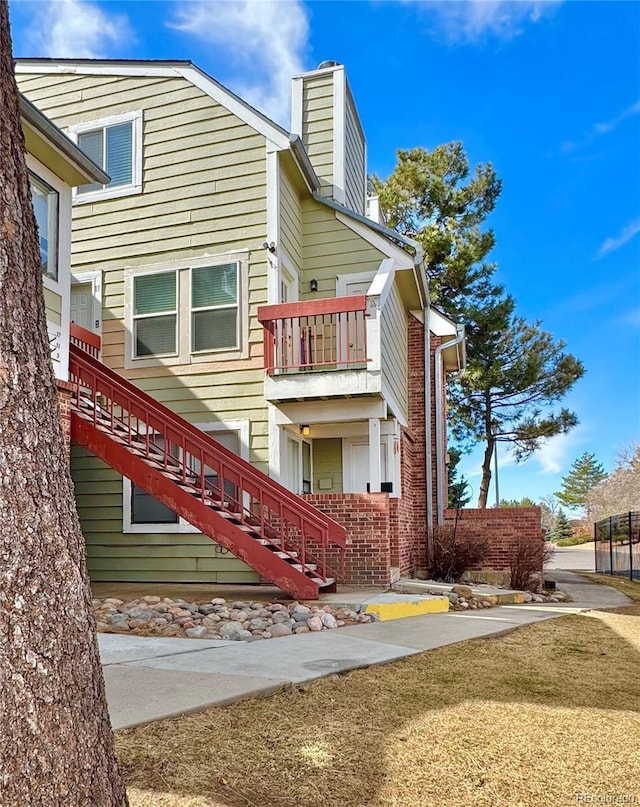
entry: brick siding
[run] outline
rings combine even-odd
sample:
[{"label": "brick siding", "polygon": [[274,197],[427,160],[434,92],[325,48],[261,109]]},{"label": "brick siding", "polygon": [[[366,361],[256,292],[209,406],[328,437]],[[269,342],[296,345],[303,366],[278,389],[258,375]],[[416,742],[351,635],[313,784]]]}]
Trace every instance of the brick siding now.
[{"label": "brick siding", "polygon": [[75,386],[74,384],[57,379],[58,398],[60,419],[67,447],[67,451],[70,452],[71,438],[71,401]]},{"label": "brick siding", "polygon": [[[458,522],[464,529],[488,538],[491,553],[478,569],[482,570],[505,571],[509,569],[511,554],[515,541],[521,537],[542,544],[544,540],[541,522],[541,510],[537,507],[529,508],[492,508],[484,510],[478,509],[461,509]],[[452,522],[455,518],[456,510],[445,510],[445,522]]]},{"label": "brick siding", "polygon": [[[346,493],[348,494],[305,494],[303,498],[343,526],[347,533],[347,549],[345,555],[344,583],[366,585],[388,585],[390,578],[391,555],[390,546],[390,498],[388,493],[370,494]],[[337,553],[330,553],[327,560],[330,566],[338,567]]]}]

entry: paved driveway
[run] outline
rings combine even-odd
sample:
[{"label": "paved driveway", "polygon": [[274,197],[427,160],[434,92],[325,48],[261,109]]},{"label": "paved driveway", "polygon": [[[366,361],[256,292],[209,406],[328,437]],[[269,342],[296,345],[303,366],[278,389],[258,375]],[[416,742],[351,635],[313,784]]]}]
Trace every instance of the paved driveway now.
[{"label": "paved driveway", "polygon": [[560,569],[565,570],[595,571],[595,557],[594,542],[571,547],[556,547],[553,558],[546,568],[550,570]]}]

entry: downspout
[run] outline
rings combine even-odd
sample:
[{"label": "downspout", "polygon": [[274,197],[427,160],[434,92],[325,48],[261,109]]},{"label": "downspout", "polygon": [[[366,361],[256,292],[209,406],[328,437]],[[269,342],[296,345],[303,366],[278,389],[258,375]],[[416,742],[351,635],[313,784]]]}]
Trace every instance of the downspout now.
[{"label": "downspout", "polygon": [[444,476],[444,434],[445,422],[443,408],[443,396],[440,392],[444,390],[443,365],[441,354],[444,349],[454,347],[464,343],[465,333],[464,326],[456,324],[456,336],[453,341],[444,342],[436,348],[434,359],[435,363],[435,384],[436,390],[435,403],[436,447],[437,523],[442,524],[444,520],[444,491],[442,483]]},{"label": "downspout", "polygon": [[432,448],[431,397],[431,378],[430,355],[431,348],[430,329],[430,308],[429,299],[424,310],[424,363],[425,385],[425,466],[426,505],[427,527],[427,542],[428,562],[431,562],[433,537],[433,485]]}]

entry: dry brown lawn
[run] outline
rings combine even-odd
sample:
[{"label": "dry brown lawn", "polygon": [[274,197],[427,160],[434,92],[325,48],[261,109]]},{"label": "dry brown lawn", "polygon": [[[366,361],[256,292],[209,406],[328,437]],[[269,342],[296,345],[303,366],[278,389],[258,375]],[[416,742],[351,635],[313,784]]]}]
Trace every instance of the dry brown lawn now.
[{"label": "dry brown lawn", "polygon": [[596,613],[555,619],[493,639],[473,640],[415,656],[393,664],[366,669],[281,692],[267,699],[247,701],[118,733],[117,742],[132,807],[409,807],[559,807],[580,804],[577,793],[595,797],[634,797],[640,805],[640,605],[634,613]]}]

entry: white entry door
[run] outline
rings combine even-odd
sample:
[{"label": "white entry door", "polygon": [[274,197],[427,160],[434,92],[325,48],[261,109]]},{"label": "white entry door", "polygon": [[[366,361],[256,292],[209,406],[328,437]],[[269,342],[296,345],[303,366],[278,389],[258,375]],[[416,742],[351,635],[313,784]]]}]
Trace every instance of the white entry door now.
[{"label": "white entry door", "polygon": [[[348,488],[345,492],[362,493],[367,492],[367,485],[369,481],[369,446],[368,441],[362,441],[346,440],[343,455],[346,462],[346,477]],[[387,460],[387,443],[381,442],[381,480],[386,482],[388,478],[387,471],[388,467]]]},{"label": "white entry door", "polygon": [[283,477],[287,488],[293,492],[299,494],[312,492],[312,451],[310,442],[294,436],[287,432],[286,437],[285,459],[286,465]]},{"label": "white entry door", "polygon": [[[358,348],[364,344],[364,332],[366,325],[362,319],[357,326],[351,318],[347,328],[347,315],[343,313],[340,317],[340,357],[347,362],[338,364],[340,369],[346,369],[350,363],[366,357],[360,356]],[[336,297],[356,296],[366,294],[376,273],[374,272],[364,272],[351,275],[336,276]]]},{"label": "white entry door", "polygon": [[361,295],[367,293],[369,287],[375,276],[376,272],[373,271],[369,272],[362,272],[350,274],[340,275],[336,277],[336,296],[340,297]]},{"label": "white entry door", "polygon": [[93,332],[96,331],[94,312],[93,283],[89,282],[85,283],[72,284],[71,288],[70,311],[71,321],[84,328]]}]

